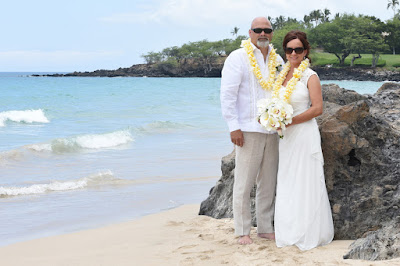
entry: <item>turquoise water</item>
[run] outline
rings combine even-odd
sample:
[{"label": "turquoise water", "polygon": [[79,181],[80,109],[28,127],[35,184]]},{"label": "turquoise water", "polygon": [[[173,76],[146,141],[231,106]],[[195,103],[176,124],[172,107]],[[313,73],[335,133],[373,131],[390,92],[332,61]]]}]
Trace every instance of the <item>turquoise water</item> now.
[{"label": "turquoise water", "polygon": [[[62,78],[40,77],[30,77],[28,73],[0,73],[0,156],[0,246],[23,240],[75,231],[127,220],[189,203],[199,203],[207,197],[209,190],[220,177],[220,159],[234,149],[229,140],[227,128],[221,116],[219,101],[220,78],[88,78],[68,77]],[[373,93],[381,86],[382,82],[327,81],[322,83],[331,83],[363,93]]]}]

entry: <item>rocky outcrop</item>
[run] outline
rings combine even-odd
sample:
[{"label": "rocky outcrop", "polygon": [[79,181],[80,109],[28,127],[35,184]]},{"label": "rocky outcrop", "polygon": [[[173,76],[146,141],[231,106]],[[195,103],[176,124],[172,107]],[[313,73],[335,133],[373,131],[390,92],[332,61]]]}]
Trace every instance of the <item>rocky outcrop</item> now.
[{"label": "rocky outcrop", "polygon": [[395,258],[400,257],[400,217],[398,217],[390,222],[386,224],[383,228],[369,233],[363,238],[358,239],[350,245],[350,250],[347,254],[342,257],[345,259],[352,259],[375,260],[387,260]]},{"label": "rocky outcrop", "polygon": [[[141,77],[145,76],[148,77],[221,77],[221,71],[223,67],[223,60],[219,60],[219,63],[200,64],[194,60],[176,65],[167,62],[155,64],[137,64],[127,68],[120,68],[116,70],[98,70],[91,72],[76,72],[65,74],[55,74],[45,75],[43,76],[64,77],[69,77],[73,76],[82,77]],[[386,81],[400,81],[400,71],[391,71],[373,68],[346,67],[342,68],[316,67],[312,68],[317,71],[321,80],[335,80]],[[42,76],[40,75],[31,75],[34,76]]]},{"label": "rocky outcrop", "polygon": [[[387,108],[379,104],[381,94],[377,93],[373,96],[364,96],[360,99],[354,98],[355,101],[344,105],[340,105],[334,102],[327,102],[325,107],[326,111],[318,120],[320,128],[325,164],[325,178],[333,213],[336,239],[354,239],[363,237],[365,233],[379,229],[383,223],[391,221],[400,214],[400,197],[392,197],[400,191],[400,132],[393,127],[383,115],[377,114],[377,110],[381,110]],[[355,92],[341,91],[336,86],[330,85],[337,90],[324,89],[324,97],[337,98],[333,95],[339,94],[339,98],[348,94],[348,98],[355,97]],[[394,83],[391,92],[400,91],[400,85]]]},{"label": "rocky outcrop", "polygon": [[[228,155],[223,157],[221,161],[221,168],[222,176],[217,182],[215,186],[211,188],[209,196],[206,200],[202,202],[200,210],[200,215],[207,215],[218,219],[223,218],[232,218],[232,199],[234,178],[235,158],[235,152],[233,152]],[[254,206],[252,209],[254,213]],[[254,196],[253,199],[254,202]]]},{"label": "rocky outcrop", "polygon": [[400,71],[393,71],[377,68],[353,67],[343,67],[339,68],[333,67],[329,67],[323,66],[325,67],[312,67],[318,74],[321,80],[347,80],[370,81],[400,81]]},{"label": "rocky outcrop", "polygon": [[[335,228],[335,239],[350,239],[365,238],[371,232],[379,232],[376,230],[385,230],[384,225],[395,220],[400,214],[400,132],[398,127],[400,104],[400,84],[392,83],[386,83],[373,95],[360,95],[353,91],[346,90],[333,85],[323,85],[324,109],[324,114],[317,119],[320,129],[325,163],[324,167],[326,183],[331,205]],[[231,161],[223,160],[223,176],[217,183],[218,191],[212,189],[209,198],[201,204],[199,213],[217,218],[232,217],[231,195],[234,166],[233,155],[230,156]]]},{"label": "rocky outcrop", "polygon": [[380,117],[396,128],[398,130],[400,130],[400,90],[398,90],[399,84],[389,82],[383,84],[380,89],[376,92],[374,96],[369,95],[368,98],[372,103],[371,110],[372,113],[377,116]]},{"label": "rocky outcrop", "polygon": [[[120,68],[116,70],[98,70],[91,72],[76,72],[64,74],[55,74],[45,75],[43,76],[62,77],[220,77],[223,63],[215,63],[206,65],[195,62],[188,62],[186,63],[177,65],[165,63],[153,64],[137,64],[127,68]],[[34,76],[42,76],[40,75],[31,75]]]}]

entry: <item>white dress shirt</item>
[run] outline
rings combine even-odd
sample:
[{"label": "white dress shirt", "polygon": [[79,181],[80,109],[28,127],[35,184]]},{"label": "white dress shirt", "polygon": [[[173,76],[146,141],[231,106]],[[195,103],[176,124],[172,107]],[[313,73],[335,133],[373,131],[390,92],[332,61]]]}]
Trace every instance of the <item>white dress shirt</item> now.
[{"label": "white dress shirt", "polygon": [[[222,114],[227,123],[230,132],[240,129],[247,132],[276,133],[267,131],[257,122],[257,100],[267,97],[271,97],[271,92],[263,90],[252,70],[249,61],[248,56],[243,47],[232,52],[227,58],[222,69],[221,88],[220,94]],[[257,61],[264,79],[268,80],[269,76],[268,63],[270,50],[265,62],[261,50],[251,43]],[[284,62],[281,57],[277,55],[278,64],[283,66]]]}]

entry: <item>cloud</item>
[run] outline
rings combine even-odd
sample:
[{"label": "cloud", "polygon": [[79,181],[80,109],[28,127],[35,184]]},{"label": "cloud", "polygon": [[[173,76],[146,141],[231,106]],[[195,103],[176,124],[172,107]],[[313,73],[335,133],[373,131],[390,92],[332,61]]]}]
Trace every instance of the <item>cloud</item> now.
[{"label": "cloud", "polygon": [[[358,0],[351,2],[344,0],[331,1],[325,0],[307,0],[301,3],[296,0],[283,0],[279,1],[265,0],[249,0],[245,1],[241,0],[154,0],[145,5],[135,7],[134,11],[130,12],[112,14],[99,19],[104,22],[115,23],[155,24],[166,25],[182,25],[192,27],[204,27],[207,25],[233,25],[247,23],[253,18],[257,16],[268,16],[275,17],[282,16],[302,19],[304,15],[309,14],[312,10],[329,8],[332,13],[332,18],[335,13],[354,12],[364,14],[372,14],[377,11],[386,13],[386,5],[379,2],[368,0],[369,3],[360,4],[366,0]],[[384,17],[377,15],[379,17]]]},{"label": "cloud", "polygon": [[238,0],[169,0],[167,1],[156,1],[147,6],[143,6],[138,10],[134,12],[120,13],[113,14],[109,16],[100,18],[100,21],[116,23],[140,23],[145,24],[152,23],[163,24],[165,23],[200,27],[208,25],[231,25],[242,20],[247,22],[257,15],[266,16],[270,14],[272,10],[276,10],[277,17],[279,13],[278,11],[287,6],[285,2],[266,0],[250,0],[246,1]]}]

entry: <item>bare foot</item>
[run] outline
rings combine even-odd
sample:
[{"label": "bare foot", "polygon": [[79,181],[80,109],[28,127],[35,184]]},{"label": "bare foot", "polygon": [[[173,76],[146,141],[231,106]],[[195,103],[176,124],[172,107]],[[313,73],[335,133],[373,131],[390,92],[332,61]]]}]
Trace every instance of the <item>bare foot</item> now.
[{"label": "bare foot", "polygon": [[239,244],[243,245],[252,244],[253,242],[249,235],[244,235],[240,237],[238,241]]},{"label": "bare foot", "polygon": [[273,233],[258,233],[258,237],[267,239],[271,240],[275,240],[275,234]]}]

